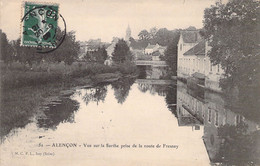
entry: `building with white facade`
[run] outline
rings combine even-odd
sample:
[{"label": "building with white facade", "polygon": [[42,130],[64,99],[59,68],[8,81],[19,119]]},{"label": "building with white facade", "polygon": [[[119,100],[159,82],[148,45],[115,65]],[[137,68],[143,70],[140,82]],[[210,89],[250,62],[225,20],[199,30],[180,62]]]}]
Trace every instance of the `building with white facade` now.
[{"label": "building with white facade", "polygon": [[159,49],[157,48],[161,47],[157,44],[155,45],[151,45],[150,42],[147,47],[145,49],[145,53],[146,55],[150,55],[157,50]]},{"label": "building with white facade", "polygon": [[152,60],[155,61],[159,61],[160,59],[161,54],[163,57],[164,55],[164,53],[166,49],[166,47],[162,46],[158,45],[160,44],[152,45],[149,43],[147,47],[146,47],[144,51],[145,55],[151,55]]},{"label": "building with white facade", "polygon": [[211,89],[215,91],[220,91],[219,82],[220,78],[224,76],[223,75],[224,71],[222,69],[220,65],[213,65],[210,61],[210,59],[207,54],[210,48],[208,45],[206,40],[202,38],[198,31],[194,31],[182,31],[180,37],[178,44],[178,61],[177,76],[180,78],[189,79],[189,78],[201,80],[198,82],[202,82],[201,86],[203,86],[206,88]]}]

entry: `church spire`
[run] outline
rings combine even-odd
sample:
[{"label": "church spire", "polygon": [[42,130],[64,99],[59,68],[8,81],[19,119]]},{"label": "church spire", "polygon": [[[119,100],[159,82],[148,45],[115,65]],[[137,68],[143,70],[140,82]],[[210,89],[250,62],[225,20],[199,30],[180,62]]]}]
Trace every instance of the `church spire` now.
[{"label": "church spire", "polygon": [[128,26],[126,30],[126,34],[125,39],[126,41],[130,41],[129,40],[131,36],[131,30],[129,24],[128,25]]}]

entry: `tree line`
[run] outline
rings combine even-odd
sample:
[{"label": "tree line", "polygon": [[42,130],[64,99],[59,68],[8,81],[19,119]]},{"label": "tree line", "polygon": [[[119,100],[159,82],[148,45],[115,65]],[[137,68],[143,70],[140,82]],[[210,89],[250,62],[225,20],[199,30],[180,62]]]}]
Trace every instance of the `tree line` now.
[{"label": "tree line", "polygon": [[138,35],[138,40],[136,40],[133,38],[132,37],[129,39],[131,44],[129,45],[132,47],[138,49],[142,49],[146,48],[149,43],[152,44],[158,44],[162,46],[167,46],[176,39],[177,36],[179,35],[180,29],[172,30],[168,30],[167,28],[163,28],[157,29],[156,27],[152,27],[149,31],[145,29],[140,31]]},{"label": "tree line", "polygon": [[[0,30],[1,42],[1,55],[0,59],[6,64],[9,66],[14,62],[19,62],[25,65],[33,66],[31,65],[34,63],[39,63],[43,61],[52,62],[59,62],[64,61],[66,65],[67,64],[69,65],[73,63],[78,58],[78,54],[80,49],[80,45],[78,41],[76,41],[75,34],[74,30],[67,33],[65,39],[59,48],[49,53],[38,53],[36,49],[36,48],[20,46],[21,39],[19,38],[16,40],[8,41],[6,34]],[[62,31],[59,29],[57,29],[56,33],[61,35]]]}]

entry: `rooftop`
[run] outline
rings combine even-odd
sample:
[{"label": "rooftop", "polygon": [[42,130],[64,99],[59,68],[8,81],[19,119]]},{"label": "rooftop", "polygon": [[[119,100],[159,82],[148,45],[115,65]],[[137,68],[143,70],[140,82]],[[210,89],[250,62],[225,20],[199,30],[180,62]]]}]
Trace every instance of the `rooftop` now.
[{"label": "rooftop", "polygon": [[193,47],[184,53],[183,55],[205,55],[205,44],[206,44],[205,40],[203,40],[201,41]]},{"label": "rooftop", "polygon": [[152,45],[150,44],[145,48],[148,49],[154,49],[152,48],[156,47],[156,45]]}]

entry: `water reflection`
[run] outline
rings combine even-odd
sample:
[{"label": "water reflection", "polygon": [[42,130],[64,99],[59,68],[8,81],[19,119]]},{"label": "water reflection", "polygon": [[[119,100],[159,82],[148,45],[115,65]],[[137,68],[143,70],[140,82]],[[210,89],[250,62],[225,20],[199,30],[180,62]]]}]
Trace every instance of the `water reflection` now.
[{"label": "water reflection", "polygon": [[118,103],[123,104],[128,96],[129,94],[129,90],[130,92],[131,87],[135,81],[135,78],[130,78],[126,77],[128,78],[122,78],[117,81],[116,81],[111,84],[113,89],[114,89],[114,95],[118,102]]},{"label": "water reflection", "polygon": [[139,79],[166,79],[168,77],[167,73],[167,69],[166,67],[154,66],[138,66],[139,72],[138,80]]},{"label": "water reflection", "polygon": [[175,82],[174,84],[172,84],[168,86],[167,85],[166,92],[165,101],[167,105],[167,107],[169,110],[170,111],[174,114],[175,117],[177,117],[176,105],[177,101],[177,87]]},{"label": "water reflection", "polygon": [[77,101],[73,100],[69,97],[62,97],[61,96],[60,101],[56,101],[56,102],[52,104],[48,104],[43,111],[41,115],[37,116],[37,125],[39,128],[52,129],[56,129],[59,124],[62,123],[73,123],[74,121],[75,110],[76,111],[77,111],[79,107],[79,103]]},{"label": "water reflection", "polygon": [[[107,159],[112,157],[107,155],[113,152],[120,158],[124,156],[132,156],[132,162],[137,160],[141,163],[146,159],[159,156],[153,165],[181,165],[184,161],[190,163],[186,165],[256,165],[260,163],[260,141],[259,127],[257,123],[241,115],[226,107],[227,100],[224,100],[222,96],[218,94],[209,92],[202,89],[190,89],[182,82],[165,79],[157,79],[163,78],[164,72],[159,72],[150,66],[146,72],[146,67],[142,67],[145,69],[137,79],[131,78],[123,78],[109,85],[99,85],[93,88],[79,89],[71,96],[61,96],[59,101],[48,105],[48,109],[43,110],[41,115],[37,115],[37,121],[28,125],[19,131],[15,137],[9,135],[3,146],[2,154],[9,155],[10,148],[15,148],[15,150],[25,149],[30,152],[33,147],[36,151],[40,151],[34,145],[41,143],[49,144],[59,141],[81,143],[85,141],[90,144],[111,143],[123,144],[128,143],[154,144],[163,143],[180,145],[180,149],[176,150],[172,150],[130,149],[121,150],[113,149],[96,149],[95,153],[92,149],[76,149],[64,151],[59,149],[49,148],[45,147],[50,151],[54,151],[58,154],[74,155],[82,159],[79,155],[83,155],[88,154],[92,157]],[[73,165],[70,159],[60,158],[52,158],[57,161],[66,160],[66,165]],[[165,157],[163,161],[162,162],[161,157]],[[45,157],[38,160],[45,160]],[[175,164],[176,160],[181,161]],[[56,129],[54,130],[44,130],[46,129]],[[35,143],[32,146],[31,141]],[[97,162],[102,160],[94,160]],[[162,164],[164,160],[166,164]],[[74,162],[79,161],[75,159]]]},{"label": "water reflection", "polygon": [[84,97],[82,97],[86,104],[86,105],[91,101],[96,102],[97,106],[101,100],[101,102],[104,102],[107,94],[107,86],[105,85],[99,85],[94,88],[87,89],[87,90],[83,96]]},{"label": "water reflection", "polygon": [[199,130],[202,125],[204,126],[204,131],[203,140],[208,153],[208,155],[212,164],[216,163],[220,163],[223,165],[255,165],[257,162],[259,165],[260,150],[260,142],[258,141],[260,137],[258,124],[255,122],[247,119],[243,116],[237,113],[235,113],[225,107],[225,102],[222,97],[218,94],[205,91],[201,90],[195,91],[187,88],[185,84],[178,82],[177,95],[177,110],[178,124],[181,126],[192,126],[195,130]]}]

